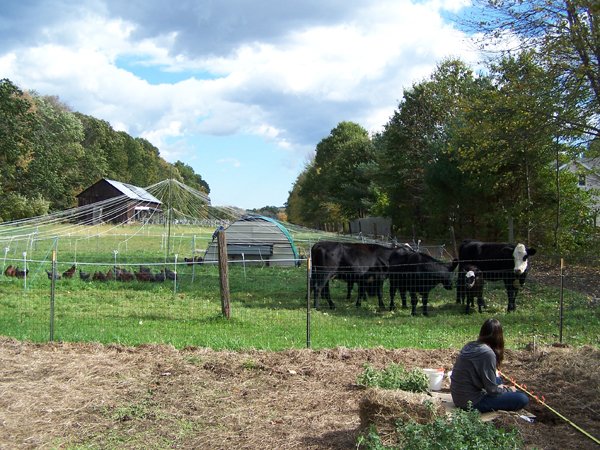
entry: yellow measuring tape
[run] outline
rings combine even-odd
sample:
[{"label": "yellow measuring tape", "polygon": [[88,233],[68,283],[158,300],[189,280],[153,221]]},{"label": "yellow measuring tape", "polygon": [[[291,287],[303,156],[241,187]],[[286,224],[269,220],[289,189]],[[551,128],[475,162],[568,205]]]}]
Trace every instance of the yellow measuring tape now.
[{"label": "yellow measuring tape", "polygon": [[527,390],[524,386],[520,385],[512,378],[507,376],[498,369],[498,373],[503,377],[507,379],[516,387],[526,393],[540,403],[566,422],[589,438],[595,442],[595,443],[600,445],[600,440],[589,433],[561,414],[549,405],[545,403],[544,395],[540,398]]}]

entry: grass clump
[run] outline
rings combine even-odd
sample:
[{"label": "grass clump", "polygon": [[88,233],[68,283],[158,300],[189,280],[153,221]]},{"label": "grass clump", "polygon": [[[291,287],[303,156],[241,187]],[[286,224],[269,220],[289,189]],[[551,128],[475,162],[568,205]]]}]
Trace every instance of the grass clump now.
[{"label": "grass clump", "polygon": [[475,450],[487,448],[493,448],[499,450],[515,450],[522,449],[524,445],[522,439],[517,430],[505,430],[496,428],[493,424],[481,421],[477,410],[466,411],[458,409],[452,413],[451,417],[437,416],[433,422],[426,424],[422,424],[411,421],[398,421],[395,436],[396,443],[386,444],[373,425],[366,434],[359,437],[357,448],[368,450],[394,450],[398,449],[415,450],[439,450],[459,448],[465,450]]},{"label": "grass clump", "polygon": [[424,393],[428,391],[429,379],[427,375],[420,369],[416,368],[410,371],[406,370],[402,365],[396,364],[391,364],[382,370],[378,370],[368,363],[364,365],[364,371],[357,377],[357,382],[360,386],[369,387],[378,387],[384,389],[396,389],[418,393]]}]

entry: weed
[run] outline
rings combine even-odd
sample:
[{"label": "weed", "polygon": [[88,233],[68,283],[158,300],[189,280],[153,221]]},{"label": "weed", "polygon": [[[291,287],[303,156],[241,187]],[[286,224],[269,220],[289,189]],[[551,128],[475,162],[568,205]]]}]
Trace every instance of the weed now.
[{"label": "weed", "polygon": [[381,370],[377,370],[367,363],[365,364],[363,373],[358,376],[357,383],[362,386],[369,387],[379,387],[385,389],[398,389],[411,392],[427,392],[429,384],[429,377],[420,369],[416,368],[410,371],[406,370],[402,365],[396,364],[390,364],[388,367]]},{"label": "weed", "polygon": [[393,450],[397,449],[416,450],[426,449],[431,450],[459,449],[468,450],[475,450],[491,448],[501,450],[515,450],[523,448],[523,440],[516,430],[509,431],[497,428],[493,424],[481,421],[479,414],[476,410],[463,411],[465,410],[456,409],[450,418],[439,416],[430,424],[419,424],[415,422],[398,422],[395,438],[397,442],[393,445],[389,446],[384,445],[376,429],[373,425],[366,434],[359,437],[357,441],[357,448],[369,450]]},{"label": "weed", "polygon": [[247,370],[255,370],[260,368],[260,366],[257,362],[252,359],[247,359],[242,363],[242,367]]}]

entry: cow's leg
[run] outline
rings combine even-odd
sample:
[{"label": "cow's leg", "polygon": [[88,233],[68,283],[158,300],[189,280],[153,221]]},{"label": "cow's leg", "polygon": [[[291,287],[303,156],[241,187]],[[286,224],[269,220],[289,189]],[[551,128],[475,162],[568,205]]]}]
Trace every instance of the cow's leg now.
[{"label": "cow's leg", "polygon": [[417,311],[418,299],[416,292],[412,292],[411,290],[410,294],[411,300],[411,315],[415,316],[417,315]]},{"label": "cow's leg", "polygon": [[359,280],[358,283],[358,296],[357,300],[356,305],[357,308],[361,306],[361,300],[367,300],[366,287],[366,286],[363,281]]},{"label": "cow's leg", "polygon": [[428,293],[423,293],[422,295],[423,311],[423,315],[427,316],[429,315],[428,310]]},{"label": "cow's leg", "polygon": [[504,279],[504,281],[507,293],[508,299],[508,303],[507,312],[514,312],[516,309],[516,297],[518,290],[514,285],[513,280]]},{"label": "cow's leg", "polygon": [[405,309],[407,308],[407,303],[406,290],[401,290],[400,293],[402,301],[402,308]]},{"label": "cow's leg", "polygon": [[311,281],[311,285],[313,289],[314,307],[315,309],[319,309],[319,301],[320,297],[327,298],[329,295],[329,275],[326,270],[318,269],[313,266],[313,269]]},{"label": "cow's leg", "polygon": [[390,280],[390,287],[389,291],[390,295],[390,308],[389,306],[390,311],[396,310],[395,309],[395,304],[394,300],[396,289],[397,291],[397,285],[396,287],[395,282],[391,277]]},{"label": "cow's leg", "polygon": [[321,288],[317,287],[314,288],[314,307],[315,309],[319,309],[319,298],[321,297],[326,298],[328,291],[328,286],[325,286]]},{"label": "cow's leg", "polygon": [[323,296],[328,302],[330,309],[335,309],[335,305],[333,301],[332,300],[330,292],[329,280],[328,280],[323,290]]},{"label": "cow's leg", "polygon": [[465,311],[467,315],[468,314],[470,313],[471,306],[475,305],[474,304],[474,298],[472,293],[471,292],[467,292],[466,295],[466,307]]},{"label": "cow's leg", "polygon": [[346,300],[350,300],[351,299],[354,282],[354,281],[350,279],[348,280],[347,281],[347,293]]},{"label": "cow's leg", "polygon": [[379,306],[380,310],[385,310],[385,305],[383,301],[383,280],[378,280],[376,281],[377,285],[377,293]]},{"label": "cow's leg", "polygon": [[465,272],[461,271],[460,270],[457,277],[456,288],[456,304],[460,304],[464,303],[465,295],[466,295],[465,288],[465,276],[466,276]]},{"label": "cow's leg", "polygon": [[478,298],[478,307],[479,313],[481,313],[483,312],[483,308],[486,306],[482,295],[480,295],[476,298]]}]

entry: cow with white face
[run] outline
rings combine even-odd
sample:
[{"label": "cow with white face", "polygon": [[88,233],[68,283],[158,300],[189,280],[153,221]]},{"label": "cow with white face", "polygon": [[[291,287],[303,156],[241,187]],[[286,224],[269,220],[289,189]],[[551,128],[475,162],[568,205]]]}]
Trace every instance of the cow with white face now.
[{"label": "cow with white face", "polygon": [[465,272],[459,273],[459,276],[464,276],[464,281],[463,279],[460,286],[464,286],[464,293],[466,296],[466,313],[469,314],[471,308],[474,308],[474,299],[477,297],[479,313],[482,313],[485,306],[485,302],[483,298],[484,280],[483,274],[479,268],[473,264],[467,264],[462,266],[464,271]]},{"label": "cow with white face", "polygon": [[483,279],[493,281],[503,281],[508,295],[508,312],[516,310],[516,297],[519,288],[524,285],[529,268],[528,261],[529,257],[536,254],[536,248],[527,248],[524,244],[496,243],[491,243],[474,240],[466,240],[461,243],[459,250],[459,273],[457,283],[457,303],[461,303],[466,294],[465,277],[467,265],[475,265],[483,275]]}]

